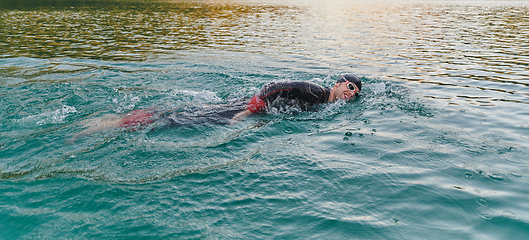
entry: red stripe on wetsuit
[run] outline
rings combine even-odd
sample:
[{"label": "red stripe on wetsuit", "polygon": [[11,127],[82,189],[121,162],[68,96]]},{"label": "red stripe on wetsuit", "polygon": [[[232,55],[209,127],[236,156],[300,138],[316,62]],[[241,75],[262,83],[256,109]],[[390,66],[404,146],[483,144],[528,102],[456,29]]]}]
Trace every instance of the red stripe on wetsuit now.
[{"label": "red stripe on wetsuit", "polygon": [[120,125],[121,127],[130,128],[137,128],[144,127],[154,121],[151,117],[153,116],[153,112],[147,110],[141,109],[137,109],[139,110],[134,110],[128,113],[127,112],[127,116],[123,118]]},{"label": "red stripe on wetsuit", "polygon": [[266,108],[266,104],[257,94],[253,96],[250,101],[247,105],[247,109],[251,112],[253,113],[257,113],[262,111]]},{"label": "red stripe on wetsuit", "polygon": [[[273,94],[277,93],[278,92],[290,91],[293,89],[289,83],[272,83],[267,86],[264,87],[260,92],[255,94],[250,100],[251,101],[247,104],[247,108],[250,112],[254,113],[258,113],[261,112],[266,109],[267,105],[268,105],[268,101],[266,101],[266,98]],[[274,87],[279,86],[282,84],[286,85],[288,84],[288,88],[283,88],[277,89],[264,95],[263,95],[268,89]]]}]

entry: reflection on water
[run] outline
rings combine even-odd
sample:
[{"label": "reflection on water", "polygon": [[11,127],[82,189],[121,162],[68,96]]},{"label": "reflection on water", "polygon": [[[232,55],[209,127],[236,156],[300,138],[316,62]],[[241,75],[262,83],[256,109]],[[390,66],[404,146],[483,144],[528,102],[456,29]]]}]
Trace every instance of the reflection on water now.
[{"label": "reflection on water", "polygon": [[[412,41],[408,50],[400,55],[405,58],[414,60],[409,64],[414,64],[418,74],[423,75],[435,75],[439,77],[462,78],[484,81],[495,81],[506,83],[529,85],[519,80],[529,77],[528,69],[529,65],[529,45],[523,44],[529,36],[529,24],[528,9],[524,7],[459,6],[458,6],[448,6],[441,9],[423,9],[407,21],[411,22],[417,20],[410,32],[417,37]],[[443,74],[438,71],[444,69]]]},{"label": "reflection on water", "polygon": [[220,48],[228,47],[233,51],[250,43],[255,44],[254,40],[258,38],[266,43],[280,42],[272,39],[282,37],[266,25],[264,19],[273,19],[273,21],[283,21],[285,11],[294,10],[290,8],[264,5],[215,4],[204,1],[178,1],[174,2],[136,1],[96,2],[98,4],[64,1],[57,7],[51,4],[26,10],[20,5],[13,6],[14,10],[1,11],[1,26],[0,31],[1,43],[0,54],[6,57],[22,56],[48,58],[53,57],[76,57],[118,60],[141,60],[158,53],[165,53],[169,51],[211,47]]},{"label": "reflection on water", "polygon": [[[160,53],[169,54],[173,51],[208,48],[259,53],[315,55],[338,64],[348,61],[357,64],[385,69],[406,66],[407,71],[390,70],[386,76],[414,81],[432,81],[447,84],[457,84],[459,78],[527,85],[522,79],[529,77],[529,45],[523,43],[529,38],[529,12],[527,6],[466,5],[426,3],[391,4],[385,3],[366,4],[338,2],[339,7],[312,8],[291,2],[273,5],[244,2],[213,1],[6,1],[0,7],[0,55],[4,57],[15,57],[22,56],[43,58],[64,57],[121,60],[143,60]],[[424,77],[439,76],[443,81],[436,81]],[[510,89],[501,89],[509,93],[518,93]]]}]

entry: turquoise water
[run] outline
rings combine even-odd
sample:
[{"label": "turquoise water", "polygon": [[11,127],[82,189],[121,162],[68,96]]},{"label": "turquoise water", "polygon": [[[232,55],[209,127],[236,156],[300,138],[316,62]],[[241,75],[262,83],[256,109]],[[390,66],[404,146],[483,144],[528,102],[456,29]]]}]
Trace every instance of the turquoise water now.
[{"label": "turquoise water", "polygon": [[[529,159],[529,87],[529,3],[521,1],[370,1],[224,1],[29,1],[0,2],[0,216],[0,239],[55,238],[92,239],[116,238],[237,239],[271,238],[288,239],[527,239],[529,235]],[[355,101],[326,104],[318,112],[283,112],[251,117],[235,126],[201,125],[162,130],[110,130],[71,142],[71,137],[85,128],[83,122],[107,114],[120,114],[157,105],[187,109],[200,104],[220,104],[234,98],[250,96],[268,81],[309,81],[329,87],[344,72],[354,72],[364,80],[361,97]]]}]

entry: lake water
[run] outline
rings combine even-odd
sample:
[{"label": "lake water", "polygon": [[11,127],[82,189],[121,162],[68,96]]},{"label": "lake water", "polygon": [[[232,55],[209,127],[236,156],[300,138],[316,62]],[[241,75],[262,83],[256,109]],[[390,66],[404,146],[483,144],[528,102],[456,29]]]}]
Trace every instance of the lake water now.
[{"label": "lake water", "polygon": [[[0,1],[0,239],[111,239],[256,239],[529,239],[529,1],[305,1],[285,0],[183,1],[129,0],[58,1],[8,0]],[[330,88],[342,73],[355,73],[364,81],[360,99],[323,105],[318,112],[280,112],[253,116],[236,126],[200,125],[154,131],[148,128],[136,131],[113,129],[72,142],[68,140],[83,129],[83,122],[107,114],[120,114],[157,105],[188,109],[199,104],[221,104],[234,98],[251,96],[265,84],[274,81],[310,81]]]}]

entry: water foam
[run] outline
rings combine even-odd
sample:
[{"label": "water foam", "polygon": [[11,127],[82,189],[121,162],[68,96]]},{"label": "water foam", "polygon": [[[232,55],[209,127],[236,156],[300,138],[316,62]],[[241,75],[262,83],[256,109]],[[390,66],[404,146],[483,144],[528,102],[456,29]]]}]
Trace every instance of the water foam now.
[{"label": "water foam", "polygon": [[60,109],[59,109],[52,111],[45,112],[35,115],[29,116],[19,120],[16,121],[19,122],[36,122],[37,125],[52,124],[60,123],[64,123],[65,118],[69,116],[69,114],[78,112],[77,111],[76,109],[77,108],[65,105]]},{"label": "water foam", "polygon": [[123,102],[119,102],[121,101],[117,98],[113,98],[112,101],[114,103],[120,105],[116,108],[115,112],[120,113],[127,111],[133,110],[136,106],[141,100],[140,97],[130,94],[126,94],[123,98]]},{"label": "water foam", "polygon": [[205,90],[199,91],[185,90],[175,89],[171,92],[173,96],[182,95],[190,96],[194,98],[195,98],[201,102],[215,103],[219,103],[223,100],[221,98],[217,96],[217,93]]}]

